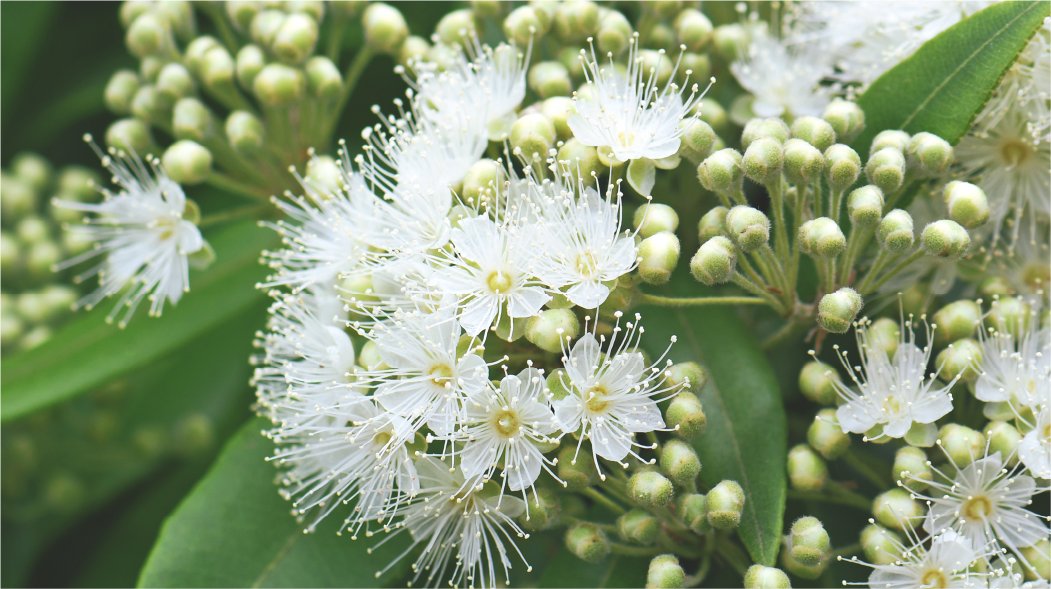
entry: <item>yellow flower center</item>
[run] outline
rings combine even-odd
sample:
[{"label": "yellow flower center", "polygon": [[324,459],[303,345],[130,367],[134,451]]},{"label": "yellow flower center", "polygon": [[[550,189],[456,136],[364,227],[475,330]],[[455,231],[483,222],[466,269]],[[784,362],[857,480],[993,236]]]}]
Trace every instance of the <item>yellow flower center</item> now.
[{"label": "yellow flower center", "polygon": [[949,580],[946,574],[940,569],[932,569],[925,571],[920,580],[922,587],[933,589],[944,589],[949,587]]},{"label": "yellow flower center", "polygon": [[593,253],[589,250],[578,255],[576,261],[576,268],[579,274],[586,278],[592,278],[598,273],[598,264]]},{"label": "yellow flower center", "polygon": [[431,367],[428,373],[431,383],[437,386],[444,386],[451,380],[453,373],[451,367],[446,364],[439,364]]},{"label": "yellow flower center", "polygon": [[1000,144],[1000,153],[1002,160],[1007,167],[1015,167],[1024,163],[1029,159],[1033,152],[1032,147],[1025,142],[1015,139],[1008,139]]},{"label": "yellow flower center", "polygon": [[486,280],[486,287],[492,292],[497,294],[504,293],[510,290],[513,285],[513,280],[510,274],[501,270],[490,272]]},{"label": "yellow flower center", "polygon": [[380,431],[373,435],[372,442],[373,446],[377,448],[382,448],[387,446],[387,445],[394,436],[388,431]]},{"label": "yellow flower center", "polygon": [[991,513],[993,509],[993,504],[986,496],[976,496],[966,500],[963,504],[961,511],[968,520],[977,521],[985,520]]},{"label": "yellow flower center", "polygon": [[521,425],[517,412],[507,409],[495,413],[492,417],[492,424],[496,431],[503,437],[510,438],[516,435],[520,429]]},{"label": "yellow flower center", "polygon": [[604,385],[598,384],[587,391],[587,398],[585,404],[589,412],[594,413],[603,413],[608,409],[610,402],[608,399],[609,392]]}]

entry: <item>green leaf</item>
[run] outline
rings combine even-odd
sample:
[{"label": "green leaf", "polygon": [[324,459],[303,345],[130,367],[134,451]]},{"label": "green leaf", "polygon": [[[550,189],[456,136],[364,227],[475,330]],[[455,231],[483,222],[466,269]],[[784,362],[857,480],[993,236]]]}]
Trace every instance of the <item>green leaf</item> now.
[{"label": "green leaf", "polygon": [[965,134],[1007,70],[1012,65],[1049,12],[1047,2],[1003,2],[991,6],[954,25],[923,45],[912,55],[878,78],[857,101],[866,114],[866,129],[854,142],[855,148],[864,158],[875,135],[884,129],[902,129],[909,132],[929,131],[954,144]]},{"label": "green leaf", "polygon": [[245,425],[231,440],[210,471],[165,523],[139,578],[139,585],[151,587],[329,587],[371,587],[385,584],[400,576],[408,566],[405,558],[384,577],[376,579],[372,573],[385,565],[405,545],[393,540],[371,556],[366,551],[368,540],[335,535],[343,519],[334,513],[312,534],[303,534],[301,525],[291,516],[289,503],[280,498],[275,482],[276,470],[265,458],[271,454],[273,444],[259,433],[268,425],[263,419],[254,419]]},{"label": "green leaf", "polygon": [[4,359],[0,396],[0,421],[6,422],[85,392],[133,369],[156,361],[229,318],[259,303],[265,296],[254,287],[267,271],[258,262],[260,250],[276,242],[276,234],[249,221],[225,227],[208,238],[218,255],[218,260],[207,272],[191,275],[192,289],[177,306],[167,309],[161,318],[136,317],[124,331],[103,321],[108,309],[105,302],[101,307],[78,318],[59,331],[44,345]]},{"label": "green leaf", "polygon": [[746,501],[738,534],[755,563],[771,566],[775,564],[781,538],[786,497],[787,424],[780,392],[773,370],[746,328],[733,312],[726,309],[704,308],[689,310],[653,309],[644,313],[643,322],[647,329],[644,341],[654,345],[663,343],[673,334],[679,336],[669,355],[673,361],[701,360],[712,378],[700,395],[708,421],[707,429],[696,445],[703,466],[701,476],[702,483],[709,487],[724,479],[735,479],[744,489]]}]

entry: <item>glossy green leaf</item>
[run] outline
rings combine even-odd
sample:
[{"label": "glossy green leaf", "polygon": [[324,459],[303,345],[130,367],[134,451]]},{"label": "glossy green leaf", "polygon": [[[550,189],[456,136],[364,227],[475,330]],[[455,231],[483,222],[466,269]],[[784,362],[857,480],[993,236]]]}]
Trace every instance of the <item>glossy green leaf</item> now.
[{"label": "glossy green leaf", "polygon": [[312,534],[306,534],[290,514],[289,503],[279,497],[275,483],[276,469],[264,459],[272,453],[272,443],[259,433],[268,425],[260,418],[246,424],[231,440],[210,471],[165,523],[140,576],[139,585],[149,587],[371,587],[385,584],[401,576],[409,566],[405,558],[383,578],[375,579],[374,572],[387,564],[404,544],[396,539],[370,555],[366,548],[377,541],[335,535],[342,520],[337,513],[330,517]]},{"label": "glossy green leaf", "polygon": [[5,422],[85,392],[133,369],[158,360],[227,319],[259,303],[265,296],[254,287],[267,271],[258,262],[260,250],[277,242],[273,231],[256,226],[253,221],[228,226],[207,237],[217,252],[218,259],[207,271],[191,274],[192,291],[176,306],[167,309],[161,318],[136,317],[124,331],[104,322],[109,303],[78,318],[59,331],[43,346],[3,359],[0,419]]},{"label": "glossy green leaf", "polygon": [[878,78],[857,100],[866,114],[866,129],[854,142],[857,151],[863,155],[867,153],[875,134],[886,129],[901,129],[911,132],[928,131],[954,143],[965,134],[1006,71],[1010,67],[1049,12],[1049,4],[1045,2],[1003,2],[991,6],[954,25],[925,44],[912,55]]},{"label": "glossy green leaf", "polygon": [[770,566],[775,564],[781,538],[786,497],[787,424],[779,388],[773,371],[749,331],[730,308],[699,308],[687,310],[652,309],[644,313],[643,322],[647,329],[644,341],[653,346],[663,345],[671,335],[678,335],[678,339],[669,356],[675,361],[701,361],[712,377],[700,396],[708,421],[707,429],[696,445],[703,466],[701,476],[702,483],[709,487],[724,479],[734,479],[743,487],[746,497],[739,534],[752,559],[758,563]]}]

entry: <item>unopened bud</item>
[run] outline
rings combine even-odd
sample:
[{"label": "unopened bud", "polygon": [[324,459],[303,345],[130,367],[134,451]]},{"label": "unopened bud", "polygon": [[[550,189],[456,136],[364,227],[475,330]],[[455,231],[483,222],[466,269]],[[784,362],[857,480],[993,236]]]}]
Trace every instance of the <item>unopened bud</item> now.
[{"label": "unopened bud", "polygon": [[903,153],[907,151],[911,138],[907,132],[899,130],[885,130],[878,133],[875,137],[870,147],[870,153],[875,153],[888,148],[896,150]]},{"label": "unopened bud", "polygon": [[[579,450],[574,443],[561,448],[558,454],[557,471],[558,478],[567,483],[567,488],[571,490],[586,488],[599,479],[594,463],[587,455],[588,450],[584,447]],[[561,382],[565,375],[560,375],[554,370],[547,380],[548,386],[557,397],[558,389],[564,388]]]},{"label": "unopened bud", "polygon": [[541,97],[546,98],[556,96],[568,96],[574,88],[567,69],[558,61],[545,61],[534,64],[530,69],[528,75],[528,86]]},{"label": "unopened bud", "polygon": [[638,249],[639,262],[638,267],[639,277],[649,284],[664,284],[668,282],[678,262],[681,250],[679,239],[673,232],[660,232],[642,240]]},{"label": "unopened bud", "polygon": [[510,12],[505,18],[503,24],[503,30],[507,38],[518,46],[525,47],[532,41],[541,37],[547,33],[548,21],[542,18],[533,6],[519,6]]},{"label": "unopened bud", "polygon": [[840,99],[835,99],[827,105],[821,117],[833,127],[839,141],[850,141],[864,129],[865,123],[864,111],[854,102]]},{"label": "unopened bud", "polygon": [[817,258],[833,258],[844,252],[846,248],[846,237],[836,222],[826,216],[807,221],[801,225],[799,231],[799,241],[801,250]]},{"label": "unopened bud", "polygon": [[170,146],[164,153],[162,157],[162,163],[167,174],[176,182],[180,184],[196,184],[204,181],[211,172],[212,156],[208,149],[191,140],[180,140]]},{"label": "unopened bud", "polygon": [[199,36],[188,44],[184,52],[183,61],[190,71],[199,76],[201,75],[203,68],[204,61],[208,52],[215,48],[223,46],[214,38],[209,36]]},{"label": "unopened bud", "polygon": [[153,85],[144,85],[139,88],[132,100],[131,109],[133,115],[139,119],[156,124],[168,122],[174,102],[170,97],[160,92]]},{"label": "unopened bud", "polygon": [[293,104],[302,98],[306,90],[306,82],[304,74],[301,70],[278,63],[273,63],[265,66],[254,79],[252,88],[255,94],[265,105],[273,107],[287,106]]},{"label": "unopened bud", "polygon": [[664,443],[660,452],[659,465],[662,472],[670,478],[677,487],[690,491],[696,490],[696,478],[700,474],[702,466],[696,451],[688,443],[673,439]]},{"label": "unopened bud", "polygon": [[912,247],[915,240],[913,221],[911,215],[903,209],[893,209],[884,216],[877,228],[877,240],[881,248],[891,252],[902,252]]},{"label": "unopened bud", "polygon": [[979,187],[971,183],[959,181],[951,181],[944,187],[943,196],[949,214],[949,218],[966,228],[972,229],[982,225],[989,219],[990,211],[988,200],[984,191]]},{"label": "unopened bud", "polygon": [[552,148],[556,139],[556,130],[550,120],[538,113],[529,113],[523,115],[515,121],[511,128],[509,140],[512,147],[523,156],[529,160],[543,160],[547,155],[548,150]]},{"label": "unopened bud", "polygon": [[302,13],[292,13],[285,17],[274,34],[270,47],[275,57],[281,61],[291,65],[300,64],[313,53],[318,39],[319,33],[318,25],[314,18]]},{"label": "unopened bud", "polygon": [[[700,401],[696,394],[683,391],[674,397],[669,403],[665,413],[665,420],[667,424],[678,436],[688,440],[697,440],[706,428],[707,419]],[[690,378],[691,388],[693,388],[694,379]]]},{"label": "unopened bud", "polygon": [[675,209],[667,205],[656,203],[648,203],[640,206],[636,211],[633,217],[633,227],[644,239],[662,231],[674,232],[678,226],[679,219]]},{"label": "unopened bud", "polygon": [[700,243],[703,243],[717,236],[726,236],[725,223],[726,216],[729,211],[726,207],[721,206],[717,206],[712,208],[702,216],[698,223],[698,234]]},{"label": "unopened bud", "polygon": [[449,12],[442,17],[438,23],[435,30],[438,38],[442,43],[452,46],[461,45],[470,40],[477,38],[478,33],[473,12],[468,9],[460,9]]},{"label": "unopened bud", "polygon": [[597,151],[594,147],[585,145],[575,138],[567,140],[559,150],[556,157],[559,162],[567,162],[571,170],[578,172],[580,178],[591,178],[593,174],[598,173],[602,166]]},{"label": "unopened bud", "polygon": [[309,91],[314,96],[323,100],[333,101],[340,96],[343,86],[342,76],[335,64],[328,58],[324,56],[315,56],[308,59],[304,67]]},{"label": "unopened bud", "polygon": [[632,500],[643,507],[650,508],[658,508],[668,505],[674,498],[674,487],[672,482],[662,474],[654,471],[642,471],[634,474],[628,481],[628,490]]},{"label": "unopened bud", "polygon": [[896,530],[914,529],[917,523],[924,513],[924,509],[921,503],[912,498],[909,492],[902,489],[896,488],[885,492],[877,496],[873,502],[873,514],[878,522],[884,526]]},{"label": "unopened bud", "polygon": [[967,230],[955,221],[944,219],[928,224],[924,229],[921,236],[921,242],[925,251],[932,256],[947,258],[957,258],[962,257],[970,246],[971,240]]},{"label": "unopened bud", "polygon": [[564,141],[572,138],[573,134],[568,122],[575,112],[575,107],[572,99],[567,96],[553,96],[543,101],[539,104],[541,113],[550,120],[555,127],[557,138]]},{"label": "unopened bud", "polygon": [[571,309],[546,309],[527,321],[525,335],[526,339],[543,350],[554,353],[559,352],[565,342],[576,338],[580,331],[580,325],[578,319]]},{"label": "unopened bud", "polygon": [[746,123],[742,132],[741,139],[741,146],[747,149],[757,140],[762,139],[771,139],[779,143],[785,143],[791,136],[791,131],[787,124],[779,118],[753,118]]},{"label": "unopened bud", "polygon": [[713,32],[712,41],[716,54],[728,64],[738,60],[746,54],[750,43],[750,35],[743,25],[736,23],[717,26]]},{"label": "unopened bud", "polygon": [[565,543],[569,551],[578,558],[587,562],[595,563],[600,562],[608,556],[611,550],[609,540],[601,529],[591,524],[583,523],[576,523],[566,531]]},{"label": "unopened bud", "polygon": [[736,205],[728,211],[725,221],[725,225],[728,237],[745,253],[755,251],[768,242],[770,233],[770,220],[766,215],[757,209],[744,205]]},{"label": "unopened bud", "polygon": [[875,185],[866,185],[852,191],[847,197],[847,207],[848,215],[852,223],[860,227],[876,227],[880,222],[883,214],[884,198],[882,191]]},{"label": "unopened bud", "polygon": [[978,376],[977,366],[981,363],[983,351],[981,345],[973,339],[967,338],[955,341],[938,354],[935,365],[939,368],[939,375],[944,381],[949,382],[958,377],[965,382],[973,382]]},{"label": "unopened bud", "polygon": [[403,16],[399,10],[387,4],[381,3],[369,4],[363,15],[362,21],[365,32],[366,45],[372,50],[381,53],[394,54],[409,34],[408,26]]},{"label": "unopened bud", "polygon": [[823,329],[832,333],[845,333],[850,327],[863,305],[863,299],[857,292],[848,287],[843,287],[835,292],[824,295],[819,303],[818,322]]},{"label": "unopened bud", "polygon": [[715,100],[707,97],[700,100],[695,108],[695,111],[701,120],[707,123],[716,131],[721,133],[728,130],[729,122],[729,117],[727,111]]},{"label": "unopened bud", "polygon": [[809,116],[804,116],[796,119],[792,122],[791,129],[792,137],[802,140],[823,152],[836,142],[836,133],[830,123],[820,118]]},{"label": "unopened bud", "polygon": [[111,77],[105,88],[104,96],[107,107],[116,114],[125,115],[130,113],[132,101],[140,86],[138,74],[128,70],[120,70]]},{"label": "unopened bud", "polygon": [[699,534],[707,532],[711,527],[707,519],[708,510],[707,503],[707,498],[705,495],[696,493],[681,494],[676,503],[676,513],[683,522],[693,531]]},{"label": "unopened bud", "polygon": [[992,303],[988,317],[988,323],[998,330],[1013,335],[1018,339],[1031,324],[1033,312],[1031,307],[1024,297],[1007,297],[996,300]]},{"label": "unopened bud", "polygon": [[903,546],[903,539],[896,533],[882,526],[873,523],[864,528],[860,536],[860,541],[866,560],[876,565],[889,565],[901,560],[901,546]]},{"label": "unopened bud", "polygon": [[926,454],[922,449],[910,446],[905,446],[896,451],[891,473],[896,480],[902,482],[908,488],[912,490],[919,490],[925,487],[933,478],[933,473]]},{"label": "unopened bud", "polygon": [[465,175],[462,183],[463,187],[461,193],[462,198],[467,202],[477,204],[491,202],[493,198],[502,187],[506,179],[506,173],[502,164],[490,159],[482,159],[471,166]]},{"label": "unopened bud", "polygon": [[1026,565],[1024,568],[1026,578],[1034,582],[1040,580],[1045,582],[1051,578],[1051,541],[1046,536],[1036,541],[1033,545],[1026,547],[1020,549],[1021,555],[1025,559]]},{"label": "unopened bud", "polygon": [[171,45],[171,33],[166,22],[156,14],[147,12],[138,16],[127,29],[125,40],[127,47],[132,54],[141,59],[161,52]]},{"label": "unopened bud", "polygon": [[242,153],[251,153],[261,149],[264,141],[264,128],[262,122],[254,115],[246,111],[234,111],[227,119],[225,125],[225,131],[228,141],[233,148]]},{"label": "unopened bud", "polygon": [[916,168],[927,175],[934,176],[943,174],[954,161],[954,152],[952,146],[939,136],[925,132],[921,132],[914,135],[909,142],[907,149],[907,153],[910,167]]},{"label": "unopened bud", "polygon": [[713,487],[707,495],[708,507],[708,520],[710,525],[716,529],[725,530],[733,529],[739,526],[745,502],[745,495],[743,489],[735,480],[723,480]]},{"label": "unopened bud", "polygon": [[233,84],[236,74],[236,65],[232,56],[224,47],[219,46],[211,49],[207,52],[201,62],[200,75],[202,81],[206,87],[213,88],[227,87]]},{"label": "unopened bud", "polygon": [[933,314],[933,323],[938,326],[935,335],[935,341],[940,345],[944,345],[962,338],[973,336],[976,327],[982,318],[982,309],[976,302],[969,300],[959,300],[946,305]]},{"label": "unopened bud", "polygon": [[982,456],[986,446],[985,436],[980,432],[960,424],[950,423],[943,426],[938,433],[938,444],[946,455],[957,468],[962,468]]},{"label": "unopened bud", "polygon": [[829,555],[831,548],[830,538],[821,521],[811,516],[804,516],[795,521],[791,527],[790,533],[791,555],[796,561],[808,566],[817,565]]},{"label": "unopened bud", "polygon": [[787,467],[789,479],[792,488],[805,491],[815,491],[823,488],[828,478],[828,469],[823,459],[805,444],[800,444],[789,450],[787,457]]},{"label": "unopened bud", "polygon": [[803,140],[794,138],[787,141],[784,145],[784,167],[785,175],[791,183],[802,186],[808,185],[813,181],[821,176],[825,166],[823,154],[818,148]]},{"label": "unopened bud", "polygon": [[266,58],[262,49],[255,45],[247,45],[240,49],[237,55],[235,63],[235,71],[238,82],[243,88],[251,89],[256,77],[266,64]]},{"label": "unopened bud", "polygon": [[710,286],[727,282],[733,274],[736,264],[736,251],[731,241],[722,235],[711,238],[702,244],[690,261],[690,271],[694,278],[704,284]]},{"label": "unopened bud", "polygon": [[411,67],[426,58],[432,47],[428,41],[420,36],[410,35],[405,40],[398,51],[397,60],[399,64],[405,67]]},{"label": "unopened bud", "polygon": [[600,13],[598,5],[588,0],[568,0],[558,4],[555,9],[554,23],[556,32],[562,42],[575,43],[595,34],[598,28],[600,20]]},{"label": "unopened bud", "polygon": [[685,587],[686,576],[685,572],[676,556],[672,554],[663,554],[654,557],[649,564],[646,581],[645,589],[673,589]]},{"label": "unopened bud", "polygon": [[719,138],[709,124],[697,118],[692,117],[682,120],[679,125],[682,132],[680,146],[678,154],[694,163],[699,162],[710,155]]},{"label": "unopened bud", "polygon": [[839,381],[838,373],[832,366],[815,360],[804,365],[800,372],[798,380],[798,385],[803,395],[813,402],[824,405],[831,405],[837,398],[835,383]]},{"label": "unopened bud", "polygon": [[826,459],[835,459],[844,453],[850,445],[850,437],[844,432],[837,419],[835,409],[825,409],[818,412],[807,432],[807,440],[811,447],[818,451]]},{"label": "unopened bud", "polygon": [[616,522],[618,534],[626,541],[645,546],[652,545],[656,540],[660,528],[660,524],[656,517],[641,509],[636,508],[628,511],[619,517]]},{"label": "unopened bud", "polygon": [[562,506],[558,492],[551,487],[538,485],[535,494],[531,493],[528,496],[528,511],[519,518],[519,522],[526,531],[536,532],[554,528],[561,522]]},{"label": "unopened bud", "polygon": [[165,65],[160,71],[157,77],[155,85],[158,91],[168,96],[173,100],[179,99],[190,95],[194,92],[195,84],[191,74],[188,69],[181,64],[172,62]]},{"label": "unopened bud", "polygon": [[41,278],[49,276],[52,272],[52,267],[59,262],[60,262],[63,256],[62,251],[56,243],[49,241],[32,244],[25,259],[25,267],[34,278]]},{"label": "unopened bud", "polygon": [[144,154],[150,151],[154,143],[149,127],[143,120],[128,118],[113,122],[106,131],[105,140],[108,146],[130,153]]},{"label": "unopened bud", "polygon": [[618,10],[608,10],[601,16],[597,33],[595,35],[595,41],[598,49],[604,53],[610,53],[617,55],[624,51],[629,46],[634,32],[631,24],[625,16]]},{"label": "unopened bud", "polygon": [[762,137],[751,142],[744,154],[742,160],[742,166],[745,176],[757,183],[764,184],[771,182],[778,182],[784,162],[783,145],[775,139],[767,137]]},{"label": "unopened bud", "polygon": [[696,9],[690,8],[681,11],[674,22],[677,41],[685,46],[690,52],[700,52],[707,46],[711,39],[713,32],[713,26],[711,22],[703,13]]},{"label": "unopened bud", "polygon": [[886,354],[888,358],[893,358],[898,348],[901,338],[900,326],[898,321],[885,317],[878,319],[870,324],[867,329],[867,342],[869,347],[881,350]]},{"label": "unopened bud", "polygon": [[198,98],[189,97],[178,100],[173,110],[172,127],[173,133],[177,139],[190,139],[196,141],[202,141],[214,132],[214,117],[207,107]]},{"label": "unopened bud", "polygon": [[865,167],[866,176],[870,183],[878,187],[886,194],[891,194],[898,190],[903,185],[906,169],[906,161],[902,151],[892,148],[884,148],[870,155]]},{"label": "unopened bud", "polygon": [[707,190],[720,194],[727,194],[740,189],[743,176],[742,163],[743,158],[740,153],[730,147],[715,152],[709,156],[698,166],[697,175],[700,183]]},{"label": "unopened bud", "polygon": [[1022,434],[1010,423],[1003,421],[995,420],[988,423],[982,432],[988,442],[989,452],[999,452],[1002,458],[1010,465],[1016,464],[1018,457],[1018,450],[1023,438]]},{"label": "unopened bud", "polygon": [[856,151],[843,144],[834,144],[825,151],[826,173],[827,180],[831,189],[837,191],[844,191],[855,183],[861,173],[861,160]]},{"label": "unopened bud", "polygon": [[791,585],[790,581],[786,573],[780,569],[773,567],[769,567],[756,564],[748,568],[744,576],[743,585],[745,589],[790,589]]}]

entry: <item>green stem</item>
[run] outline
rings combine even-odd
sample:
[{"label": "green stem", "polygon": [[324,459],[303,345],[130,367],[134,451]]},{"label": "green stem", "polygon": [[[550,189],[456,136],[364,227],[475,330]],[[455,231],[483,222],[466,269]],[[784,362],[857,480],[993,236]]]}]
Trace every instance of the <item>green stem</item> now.
[{"label": "green stem", "polygon": [[337,102],[333,111],[329,114],[330,118],[325,130],[323,140],[328,142],[340,118],[347,101],[352,93],[359,79],[366,69],[373,56],[372,51],[363,46],[358,51],[345,72],[343,78],[343,85]]},{"label": "green stem", "polygon": [[923,248],[918,248],[917,250],[902,260],[896,265],[881,276],[869,287],[869,291],[874,291],[908,266],[917,260],[925,254]]},{"label": "green stem", "polygon": [[775,244],[777,255],[777,259],[782,262],[787,262],[789,257],[788,227],[785,221],[784,206],[784,186],[781,177],[779,176],[767,187],[771,200],[771,207],[774,216]]},{"label": "green stem", "polygon": [[859,553],[862,549],[861,545],[858,543],[854,543],[849,545],[833,550],[830,557],[844,556],[851,555]]},{"label": "green stem", "polygon": [[781,315],[788,314],[781,300],[774,296],[773,294],[766,291],[759,285],[751,281],[746,277],[738,272],[735,272],[731,279],[733,283],[763,299],[774,311]]},{"label": "green stem", "polygon": [[663,548],[656,546],[647,547],[627,545],[611,541],[610,546],[612,553],[630,556],[654,556],[663,552]]},{"label": "green stem", "polygon": [[833,190],[831,193],[831,199],[829,217],[838,224],[843,197],[845,190]]},{"label": "green stem", "polygon": [[220,172],[214,171],[206,178],[205,183],[220,189],[231,193],[249,197],[256,200],[269,200],[269,195],[263,189],[230,177]]},{"label": "green stem", "polygon": [[640,302],[644,304],[649,304],[670,307],[684,307],[714,305],[744,305],[767,304],[769,302],[757,297],[737,296],[705,297],[671,297],[648,294],[642,294]]},{"label": "green stem", "polygon": [[744,575],[748,567],[750,561],[741,548],[727,538],[723,538],[717,544],[715,552],[742,576]]},{"label": "green stem", "polygon": [[219,212],[203,216],[197,227],[206,227],[251,217],[260,217],[262,213],[272,210],[271,205],[252,205],[227,209]]},{"label": "green stem", "polygon": [[225,46],[233,54],[235,55],[240,45],[226,18],[221,4],[210,2],[202,2],[198,7],[203,8],[216,28]]},{"label": "green stem", "polygon": [[789,499],[804,501],[814,501],[824,503],[832,503],[856,508],[865,512],[869,512],[872,507],[872,502],[860,496],[842,495],[835,495],[814,491],[806,491],[790,489],[787,495]]},{"label": "green stem", "polygon": [[761,344],[762,350],[769,350],[799,335],[807,329],[811,323],[811,314],[809,313],[804,316],[794,314],[790,320],[785,322],[783,326],[776,332],[767,337]]},{"label": "green stem", "polygon": [[883,489],[894,487],[889,476],[885,476],[878,472],[870,465],[852,448],[849,448],[842,456],[843,460],[854,470],[860,474],[878,488]]},{"label": "green stem", "polygon": [[602,505],[611,511],[619,515],[625,513],[626,509],[609,498],[599,492],[593,488],[587,488],[582,491],[583,494],[597,503]]},{"label": "green stem", "polygon": [[885,266],[898,257],[898,254],[890,252],[881,248],[876,258],[866,272],[864,277],[856,287],[856,290],[863,295],[867,290],[868,284],[875,279]]}]

